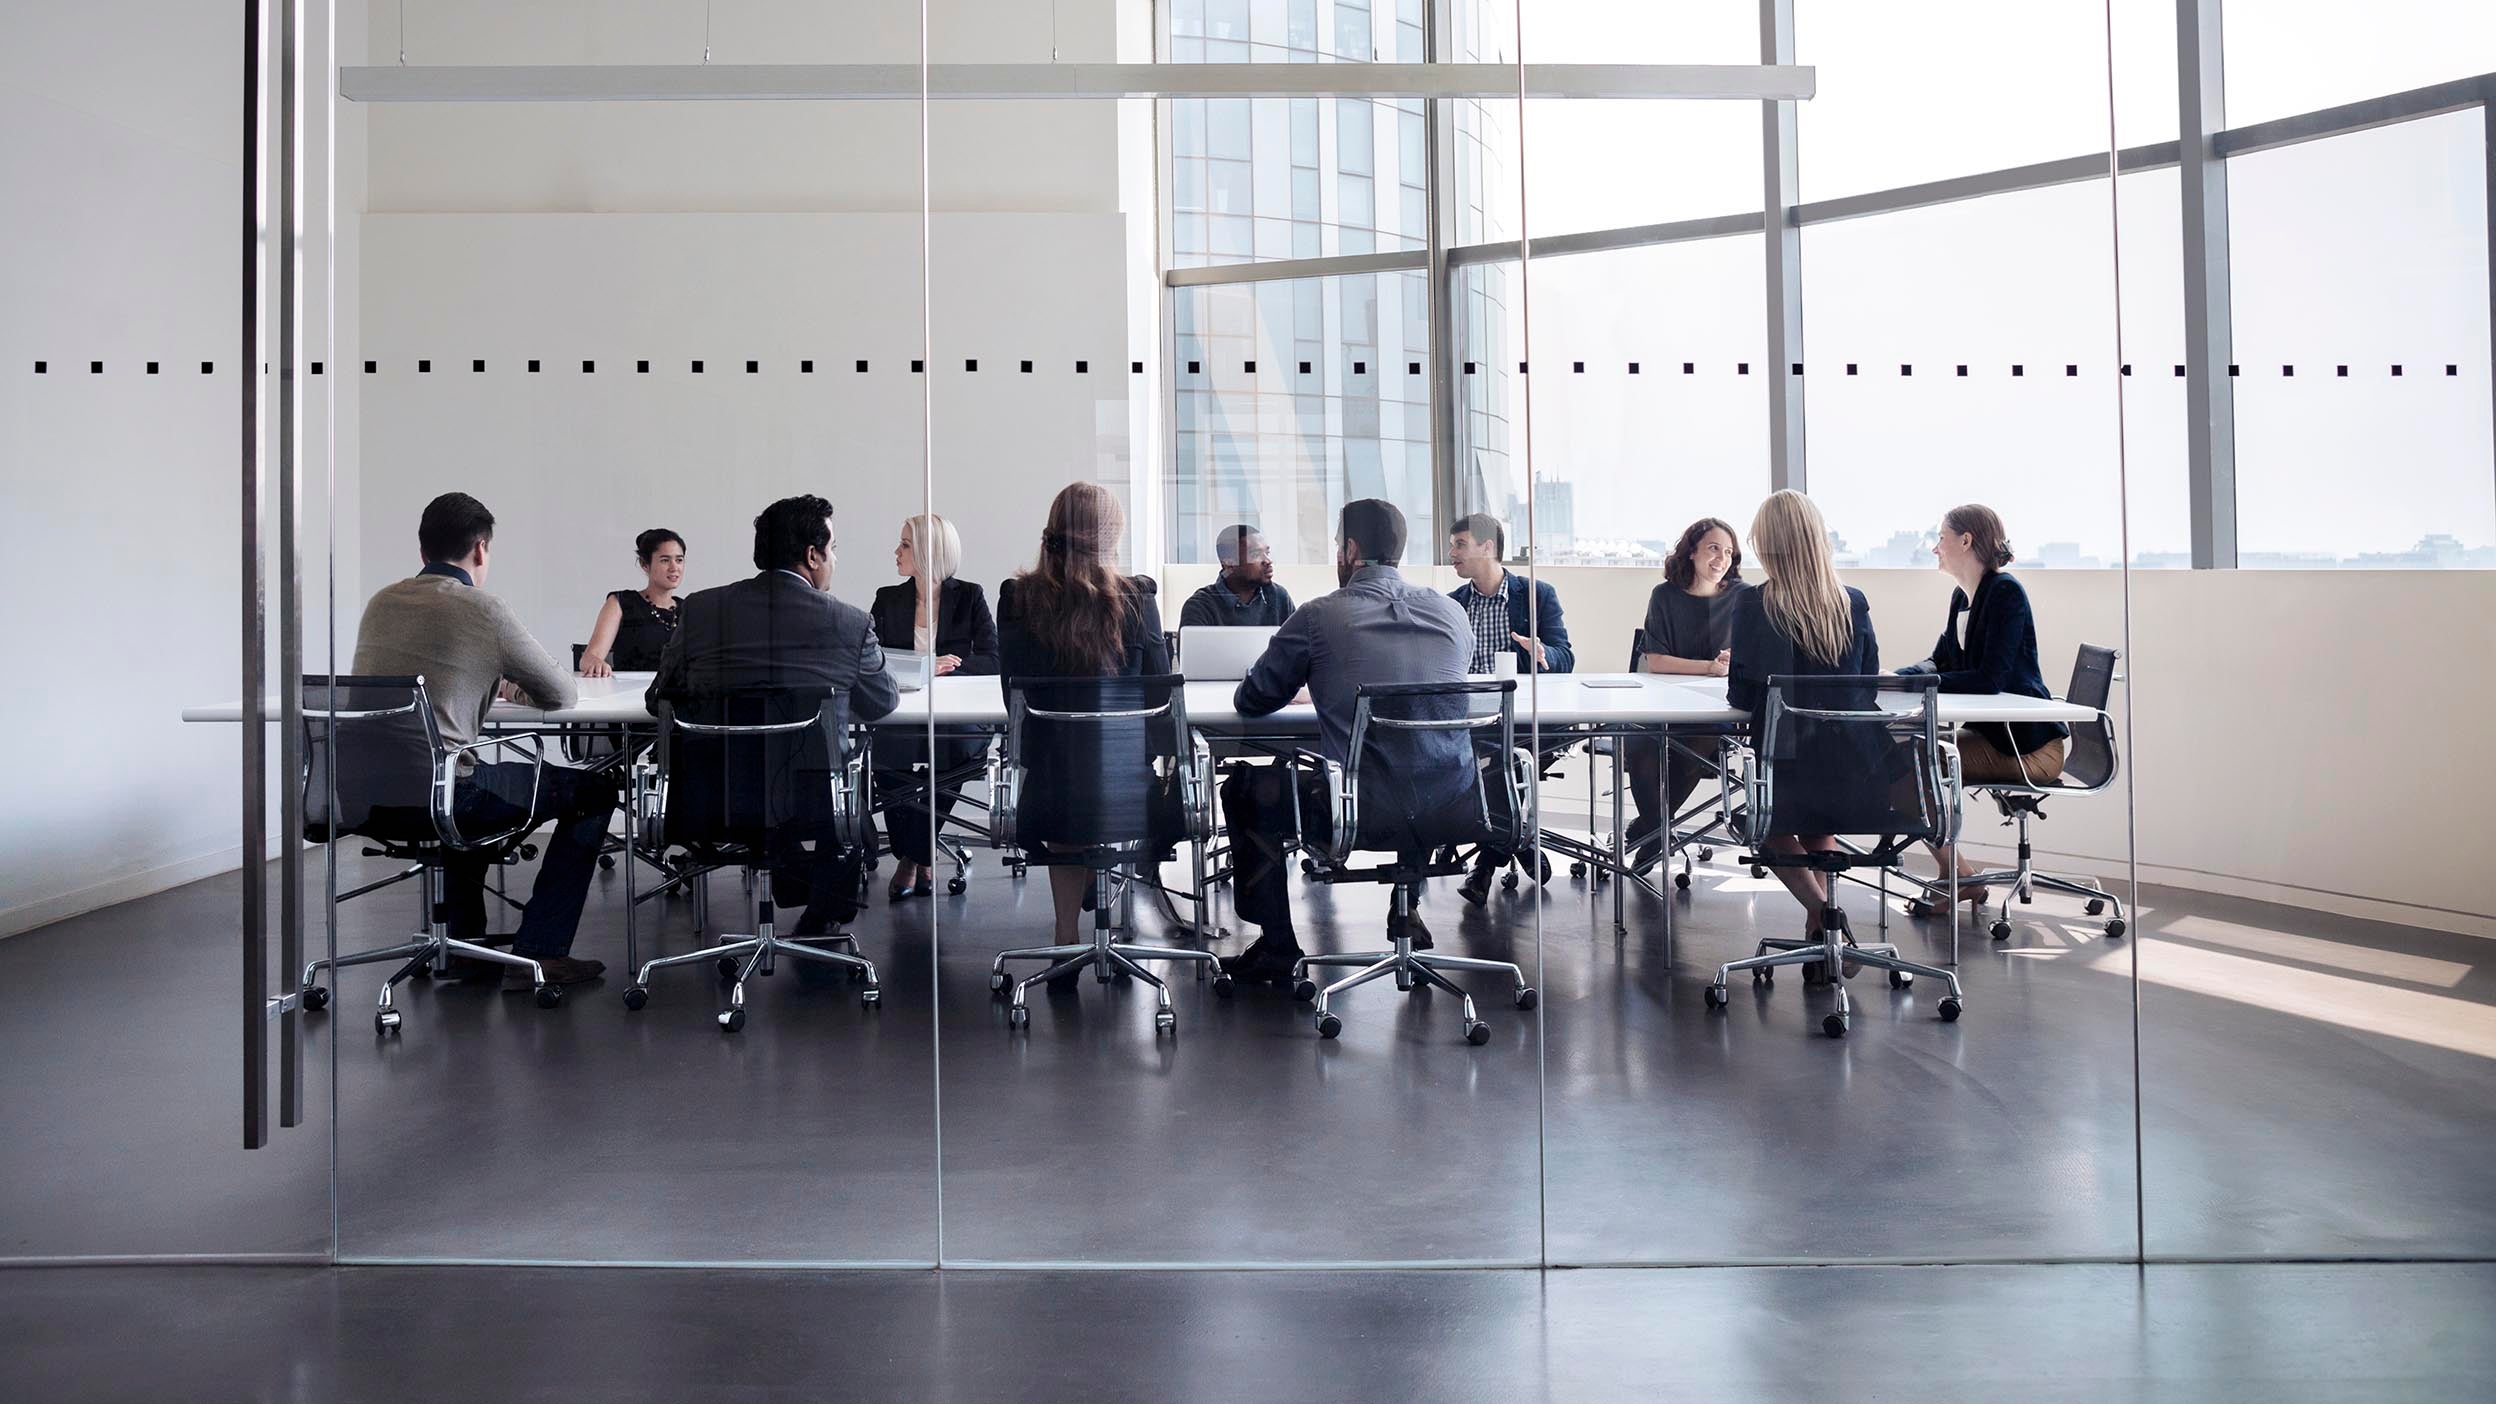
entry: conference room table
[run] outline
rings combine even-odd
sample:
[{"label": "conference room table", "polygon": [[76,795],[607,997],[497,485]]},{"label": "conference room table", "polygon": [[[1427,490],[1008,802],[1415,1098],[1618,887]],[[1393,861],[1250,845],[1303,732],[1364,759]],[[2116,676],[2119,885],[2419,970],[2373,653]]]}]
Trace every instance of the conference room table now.
[{"label": "conference room table", "polygon": [[[1543,752],[1596,739],[1667,738],[1678,732],[1711,733],[1749,718],[1728,704],[1723,678],[1634,674],[1570,673],[1519,677],[1515,703],[1519,741]],[[623,672],[605,678],[576,678],[576,701],[567,707],[545,708],[497,700],[484,718],[487,730],[604,733],[656,721],[644,699],[652,674]],[[955,675],[902,693],[895,711],[869,725],[876,732],[936,731],[958,735],[998,732],[1008,719],[1000,677]],[[1300,701],[1263,716],[1242,716],[1232,703],[1237,682],[1206,680],[1186,683],[1185,705],[1190,728],[1220,738],[1290,745],[1318,735],[1316,708]],[[2096,710],[2066,701],[2002,694],[1941,693],[1937,699],[1938,721],[1945,730],[1969,722],[2095,722]],[[1626,931],[1626,885],[1644,879],[1634,871],[1624,846],[1621,786],[1611,794],[1611,846],[1571,845],[1566,848],[1611,876],[1615,932]],[[243,718],[239,701],[184,709],[184,722],[237,723]],[[1907,712],[1917,704],[1906,694],[1884,695],[1883,706]],[[278,720],[278,701],[264,702],[264,718]],[[1668,938],[1673,904],[1666,902]]]}]

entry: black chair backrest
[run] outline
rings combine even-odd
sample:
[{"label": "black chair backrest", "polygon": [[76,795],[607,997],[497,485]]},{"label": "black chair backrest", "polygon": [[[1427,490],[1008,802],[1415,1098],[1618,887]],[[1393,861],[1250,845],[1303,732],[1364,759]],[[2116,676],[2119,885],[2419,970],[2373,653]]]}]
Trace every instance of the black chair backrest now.
[{"label": "black chair backrest", "polygon": [[[1776,834],[1875,836],[1890,840],[1886,852],[1909,840],[1948,841],[1950,809],[1939,766],[1938,678],[1928,675],[1772,676],[1761,713],[1755,747],[1767,781],[1746,815],[1744,838],[1755,845]],[[1880,699],[1891,694],[1910,694],[1916,705],[1903,711],[1885,708]]]},{"label": "black chair backrest", "polygon": [[1027,845],[1053,844],[1071,848],[1165,851],[1184,834],[1184,797],[1178,773],[1188,757],[1182,674],[1099,677],[1015,677],[1004,680],[1008,717],[1004,754],[1006,766],[1020,770],[1016,840]]},{"label": "black chair backrest", "polygon": [[2111,720],[2106,714],[2119,653],[2112,648],[2083,644],[2078,650],[2065,701],[2096,709],[2101,714],[2094,722],[2073,725],[2063,774],[2066,784],[2095,788],[2112,781],[2117,767]]},{"label": "black chair backrest", "polygon": [[668,843],[694,846],[762,848],[781,827],[830,824],[839,814],[833,788],[841,782],[839,759],[847,752],[847,738],[839,734],[846,707],[841,689],[813,686],[741,689],[659,707],[660,734],[656,757],[664,785],[663,830]]},{"label": "black chair backrest", "polygon": [[[440,738],[423,678],[410,675],[304,675],[299,681],[305,732],[303,799],[306,841],[327,842],[348,833],[384,840],[430,842],[437,837],[430,810]],[[331,810],[333,777],[336,809]]]},{"label": "black chair backrest", "polygon": [[1521,843],[1522,818],[1509,782],[1509,758],[1516,743],[1514,720],[1515,679],[1404,684],[1366,684],[1358,689],[1351,737],[1354,754],[1349,781],[1357,789],[1357,848],[1404,853],[1455,844],[1487,843],[1511,851]]},{"label": "black chair backrest", "polygon": [[1644,659],[1649,650],[1643,626],[1633,629],[1631,650],[1626,671],[1633,674],[1646,672]]},{"label": "black chair backrest", "polygon": [[586,650],[586,643],[573,643],[571,647],[571,655],[572,665],[576,674],[579,670]]}]

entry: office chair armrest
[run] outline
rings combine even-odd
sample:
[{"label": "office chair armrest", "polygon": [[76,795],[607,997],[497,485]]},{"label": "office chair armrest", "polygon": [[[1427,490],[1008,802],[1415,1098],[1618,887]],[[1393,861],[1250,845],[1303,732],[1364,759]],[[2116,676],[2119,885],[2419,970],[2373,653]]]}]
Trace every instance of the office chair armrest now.
[{"label": "office chair armrest", "polygon": [[1758,755],[1748,744],[1737,744],[1728,748],[1725,758],[1727,764],[1725,789],[1729,791],[1738,788],[1743,796],[1743,810],[1740,836],[1744,844],[1756,850],[1770,836],[1759,829],[1771,812],[1772,796],[1771,774],[1769,768],[1759,763]]},{"label": "office chair armrest", "polygon": [[1327,860],[1330,866],[1340,867],[1348,863],[1357,841],[1359,805],[1357,785],[1350,783],[1345,767],[1331,758],[1320,761],[1326,786],[1328,810],[1334,821],[1333,830],[1327,850]]},{"label": "office chair armrest", "polygon": [[1516,838],[1521,846],[1537,829],[1540,772],[1537,758],[1527,747],[1517,747],[1511,751],[1511,771],[1509,779],[1516,822]]},{"label": "office chair armrest", "polygon": [[1965,788],[1962,777],[1960,752],[1953,739],[1944,735],[1936,741],[1936,759],[1947,799],[1948,842],[1955,843],[1962,832]]},{"label": "office chair armrest", "polygon": [[858,847],[869,838],[864,818],[867,808],[866,796],[868,753],[866,747],[853,748],[834,774],[831,796],[833,830],[845,847]]},{"label": "office chair armrest", "polygon": [[[440,748],[435,754],[430,801],[431,816],[438,840],[449,850],[467,851],[497,847],[523,834],[533,826],[545,761],[540,739],[532,733],[520,733]],[[517,822],[493,835],[462,835],[455,818],[455,789],[460,771],[459,762],[473,752],[500,746],[524,747],[531,767],[530,798]]]},{"label": "office chair armrest", "polygon": [[1189,756],[1180,769],[1184,818],[1188,837],[1193,843],[1208,842],[1216,831],[1213,811],[1214,787],[1214,763],[1209,742],[1200,734],[1191,735]]},{"label": "office chair armrest", "polygon": [[630,765],[626,791],[628,844],[655,854],[664,852],[665,779],[652,753],[645,751]]},{"label": "office chair armrest", "polygon": [[989,775],[990,797],[989,827],[992,846],[1001,849],[1012,849],[1016,843],[1020,791],[1025,772],[1023,767],[1006,765],[1001,749],[991,755]]}]

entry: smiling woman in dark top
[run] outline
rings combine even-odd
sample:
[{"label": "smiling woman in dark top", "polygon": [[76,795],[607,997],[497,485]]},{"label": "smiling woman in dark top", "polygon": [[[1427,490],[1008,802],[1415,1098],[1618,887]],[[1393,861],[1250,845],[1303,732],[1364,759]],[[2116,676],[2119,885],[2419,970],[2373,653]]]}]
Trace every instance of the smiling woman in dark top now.
[{"label": "smiling woman in dark top", "polygon": [[648,576],[645,589],[613,591],[603,602],[579,661],[578,672],[586,677],[606,677],[616,670],[653,671],[679,617],[675,594],[683,578],[687,551],[681,537],[667,529],[653,529],[640,533],[635,542],[636,557]]},{"label": "smiling woman in dark top", "polygon": [[[1955,582],[1948,620],[1929,658],[1899,671],[1938,674],[1942,692],[2051,697],[2041,674],[2033,615],[2023,586],[2004,569],[2014,560],[2002,519],[1987,505],[1969,504],[1951,509],[1942,519],[1934,551],[1938,568]],[[2061,777],[2068,747],[2068,728],[2059,723],[1970,723],[1957,730],[1963,781],[2050,784]],[[1977,870],[1942,846],[1934,849],[1937,860],[1965,875]],[[1965,900],[1981,903],[1987,894],[1983,887],[1967,886],[1960,891]]]},{"label": "smiling woman in dark top", "polygon": [[[870,612],[880,645],[889,652],[929,654],[932,676],[996,674],[999,669],[996,629],[984,591],[978,583],[956,579],[961,553],[958,530],[942,516],[928,514],[905,519],[893,559],[901,582],[876,590]],[[886,828],[897,866],[888,888],[888,900],[930,895],[933,889],[933,833],[954,808],[958,795],[939,792],[937,817],[932,821],[926,807],[897,799],[888,806]],[[880,767],[878,785],[899,795],[927,783],[928,776],[911,771],[931,764],[927,743],[921,740],[903,768]],[[964,765],[983,749],[976,741],[950,740],[936,744],[931,767],[939,772]]]},{"label": "smiling woman in dark top", "polygon": [[[1097,483],[1077,482],[1060,491],[1050,507],[1037,565],[1000,585],[998,596],[998,642],[1003,674],[1008,677],[1068,676],[1086,677],[1163,675],[1171,668],[1152,580],[1120,574],[1114,564],[1123,529],[1123,513],[1114,495]],[[1049,866],[1058,944],[1075,944],[1090,875],[1080,865]]]},{"label": "smiling woman in dark top", "polygon": [[[1642,631],[1642,670],[1651,674],[1725,676],[1729,669],[1729,647],[1735,602],[1744,589],[1738,536],[1730,524],[1710,516],[1689,525],[1665,560],[1665,580],[1653,587]],[[1704,776],[1715,773],[1715,767],[1653,739],[1632,738],[1625,751],[1632,797],[1639,814],[1628,833],[1634,864],[1642,868],[1660,854],[1664,839],[1661,830]]]}]

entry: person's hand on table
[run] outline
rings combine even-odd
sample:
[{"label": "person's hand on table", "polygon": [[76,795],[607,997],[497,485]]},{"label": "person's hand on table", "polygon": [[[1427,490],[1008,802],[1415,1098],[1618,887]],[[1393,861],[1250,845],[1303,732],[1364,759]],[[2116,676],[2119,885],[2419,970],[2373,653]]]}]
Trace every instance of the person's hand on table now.
[{"label": "person's hand on table", "polygon": [[963,661],[959,656],[947,654],[937,656],[934,661],[934,675],[943,676],[956,672],[961,666]]},{"label": "person's hand on table", "polygon": [[602,656],[584,652],[578,671],[579,676],[586,678],[604,678],[612,676],[612,669],[608,661]]},{"label": "person's hand on table", "polygon": [[519,685],[506,679],[499,682],[496,691],[497,698],[502,701],[522,705],[534,705],[533,700]]},{"label": "person's hand on table", "polygon": [[1730,652],[1729,648],[1720,651],[1716,658],[1711,661],[1709,667],[1709,675],[1717,677],[1729,676]]},{"label": "person's hand on table", "polygon": [[1313,699],[1309,687],[1303,686],[1294,695],[1288,705],[1300,706],[1305,705],[1312,705]]},{"label": "person's hand on table", "polygon": [[1544,647],[1539,640],[1530,638],[1521,634],[1512,632],[1511,639],[1521,648],[1527,650],[1537,670],[1547,670],[1548,666],[1547,656]]}]

